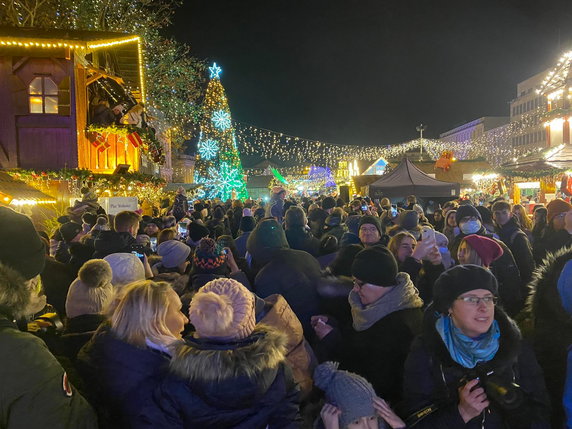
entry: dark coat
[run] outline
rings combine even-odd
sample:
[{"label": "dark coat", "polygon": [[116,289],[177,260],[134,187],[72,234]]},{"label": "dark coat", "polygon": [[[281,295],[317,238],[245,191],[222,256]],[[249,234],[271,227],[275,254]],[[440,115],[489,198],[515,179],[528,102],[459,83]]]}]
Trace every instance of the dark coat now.
[{"label": "dark coat", "polygon": [[249,232],[242,232],[235,240],[235,244],[239,253],[240,257],[245,257],[246,251],[246,244],[251,231],[247,231]]},{"label": "dark coat", "polygon": [[93,255],[94,258],[101,259],[113,253],[130,253],[140,247],[133,236],[127,232],[101,231],[97,238],[94,240],[95,252]]},{"label": "dark coat", "polygon": [[60,341],[63,355],[73,362],[76,358],[79,351],[93,336],[101,324],[105,321],[105,317],[101,314],[87,314],[68,319],[66,322],[65,328],[60,338]]},{"label": "dark coat", "polygon": [[285,234],[289,245],[291,249],[300,250],[304,251],[310,254],[316,258],[319,254],[320,244],[320,240],[314,237],[311,232],[307,230],[303,227],[293,227],[285,230]]},{"label": "dark coat", "polygon": [[538,361],[544,371],[547,387],[552,399],[553,413],[552,423],[554,427],[561,427],[564,417],[561,398],[563,393],[567,359],[567,350],[572,344],[572,317],[564,308],[557,287],[557,283],[564,265],[572,258],[572,247],[567,247],[547,256],[543,265],[538,268],[532,283],[532,292],[526,311],[531,314],[534,326],[532,337],[534,347]]},{"label": "dark coat", "polygon": [[547,253],[554,253],[561,249],[572,245],[572,236],[565,230],[555,230],[550,226],[545,229],[544,234],[535,241],[533,247],[533,252],[535,260],[540,264],[547,255]]},{"label": "dark coat", "polygon": [[523,285],[522,290],[526,292],[525,299],[528,294],[527,286],[532,278],[532,274],[535,268],[535,264],[532,252],[532,248],[525,232],[522,231],[515,218],[513,217],[504,225],[497,228],[497,233],[499,237],[508,247],[511,251],[518,267]]},{"label": "dark coat", "polygon": [[181,220],[186,214],[188,210],[188,203],[186,195],[182,194],[177,194],[174,200],[172,212],[173,216],[176,218],[177,222]]},{"label": "dark coat", "polygon": [[[514,317],[521,311],[524,305],[528,290],[522,282],[518,268],[511,251],[503,242],[486,233],[483,227],[477,234],[494,240],[500,245],[503,250],[503,255],[491,264],[490,269],[497,279],[500,299],[503,307],[509,316]],[[458,263],[457,255],[460,244],[466,234],[459,233],[454,240],[449,246],[453,259]]]},{"label": "dark coat", "polygon": [[38,428],[42,427],[57,428],[97,428],[96,416],[92,408],[73,386],[67,394],[63,386],[67,383],[67,375],[54,356],[50,353],[42,340],[28,333],[20,332],[14,324],[6,318],[0,316],[0,381],[0,428]]},{"label": "dark coat", "polygon": [[411,257],[407,257],[405,261],[399,264],[399,272],[406,272],[410,277],[419,292],[419,294],[423,301],[425,307],[431,303],[433,294],[433,285],[441,273],[445,271],[444,264],[434,265],[428,261],[419,262]]},{"label": "dark coat", "polygon": [[376,393],[381,397],[393,404],[398,403],[401,399],[404,363],[412,341],[421,332],[423,313],[421,308],[415,308],[396,311],[382,318],[369,328],[363,331],[347,330],[343,333],[343,347],[341,368],[359,374],[368,380],[373,386]]},{"label": "dark coat", "polygon": [[165,376],[170,359],[167,355],[149,348],[139,348],[124,342],[114,336],[107,325],[102,325],[90,341],[79,351],[77,366],[87,386],[91,387],[89,394],[92,403],[97,408],[101,424],[105,427],[116,428],[137,428],[136,419],[143,402],[150,396],[158,383]]},{"label": "dark coat", "polygon": [[140,406],[139,428],[203,428],[232,429],[299,428],[298,397],[299,391],[285,362],[285,336],[278,331],[265,325],[259,325],[250,337],[230,342],[215,342],[204,339],[188,338],[176,348],[171,365],[171,376],[165,379],[157,389],[149,406]]},{"label": "dark coat", "polygon": [[465,425],[458,411],[458,388],[464,384],[464,379],[473,380],[478,373],[473,369],[467,369],[453,361],[441,338],[435,328],[436,314],[431,307],[426,310],[422,335],[415,339],[405,365],[404,382],[404,398],[407,415],[420,411],[431,405],[438,409],[422,419],[414,428],[495,428],[532,429],[549,428],[549,401],[541,370],[530,347],[523,343],[517,327],[498,306],[495,310],[495,318],[499,324],[501,335],[499,350],[491,361],[477,364],[477,370],[483,382],[486,376],[480,375],[492,372],[501,380],[503,385],[509,385],[513,381],[520,386],[524,399],[519,407],[512,411],[504,411],[489,397],[491,405],[484,413],[471,420]]},{"label": "dark coat", "polygon": [[69,288],[75,277],[73,271],[69,265],[57,261],[53,258],[48,256],[45,260],[45,265],[41,274],[40,274],[45,295],[48,303],[54,306],[60,316],[65,317],[65,304]]},{"label": "dark coat", "polygon": [[280,294],[285,298],[302,324],[305,336],[309,338],[314,334],[310,322],[310,317],[319,313],[319,299],[317,291],[317,285],[321,277],[320,267],[316,259],[306,252],[287,248],[282,249],[268,249],[269,260],[258,272],[255,277],[254,286],[255,291],[258,296],[265,298],[273,294]]}]

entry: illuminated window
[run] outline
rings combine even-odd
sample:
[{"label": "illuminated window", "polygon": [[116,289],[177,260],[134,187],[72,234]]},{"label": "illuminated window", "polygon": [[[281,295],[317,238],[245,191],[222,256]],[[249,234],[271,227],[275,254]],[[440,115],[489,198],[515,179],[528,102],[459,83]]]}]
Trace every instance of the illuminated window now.
[{"label": "illuminated window", "polygon": [[29,85],[29,101],[30,113],[49,114],[58,114],[58,87],[52,79],[48,77],[35,77]]}]

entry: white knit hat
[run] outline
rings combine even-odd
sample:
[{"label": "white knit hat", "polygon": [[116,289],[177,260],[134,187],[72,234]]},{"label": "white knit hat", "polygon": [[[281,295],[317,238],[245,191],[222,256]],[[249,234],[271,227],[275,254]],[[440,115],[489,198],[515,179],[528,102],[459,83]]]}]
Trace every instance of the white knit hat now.
[{"label": "white knit hat", "polygon": [[111,283],[112,275],[111,266],[105,260],[95,259],[86,262],[78,272],[78,278],[73,281],[69,288],[65,305],[67,317],[72,318],[83,315],[90,314],[97,314],[102,312],[103,308],[112,298],[114,294],[114,290]]},{"label": "white knit hat", "polygon": [[112,273],[112,278],[111,282],[114,287],[120,287],[138,280],[145,280],[145,270],[142,262],[135,254],[127,253],[115,253],[105,257],[104,260],[108,262],[111,267]]}]

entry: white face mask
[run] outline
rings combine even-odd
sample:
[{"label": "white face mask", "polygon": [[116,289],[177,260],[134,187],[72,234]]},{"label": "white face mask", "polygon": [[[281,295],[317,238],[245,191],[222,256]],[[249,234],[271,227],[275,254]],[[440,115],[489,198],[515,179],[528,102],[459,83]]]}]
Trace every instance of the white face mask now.
[{"label": "white face mask", "polygon": [[466,222],[462,222],[459,226],[462,233],[466,235],[473,234],[477,233],[481,228],[481,222],[478,220],[471,220]]}]

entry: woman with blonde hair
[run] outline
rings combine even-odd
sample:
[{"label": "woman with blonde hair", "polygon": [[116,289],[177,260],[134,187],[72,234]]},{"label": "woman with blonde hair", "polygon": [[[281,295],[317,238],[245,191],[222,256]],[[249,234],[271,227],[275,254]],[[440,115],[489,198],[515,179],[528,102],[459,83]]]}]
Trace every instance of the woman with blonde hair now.
[{"label": "woman with blonde hair", "polygon": [[532,238],[532,230],[533,226],[532,221],[528,216],[524,207],[520,204],[515,204],[512,208],[512,212],[513,216],[517,219],[522,229],[526,234],[530,241]]},{"label": "woman with blonde hair", "polygon": [[90,393],[100,416],[100,421],[106,427],[131,427],[139,412],[140,405],[151,393],[166,372],[171,358],[173,346],[181,340],[183,330],[189,319],[181,312],[182,305],[178,296],[168,283],[145,280],[132,283],[122,288],[116,298],[107,310],[108,322],[100,327],[92,339],[80,352],[78,358],[86,383],[91,389]]}]

